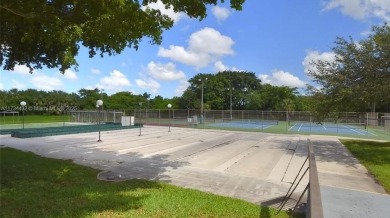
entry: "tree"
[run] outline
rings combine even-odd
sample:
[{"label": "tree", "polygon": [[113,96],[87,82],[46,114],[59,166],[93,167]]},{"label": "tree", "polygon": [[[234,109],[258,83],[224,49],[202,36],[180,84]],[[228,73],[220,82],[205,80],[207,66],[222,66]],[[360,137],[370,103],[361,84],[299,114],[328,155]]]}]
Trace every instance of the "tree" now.
[{"label": "tree", "polygon": [[249,94],[253,92],[261,90],[261,80],[257,78],[255,74],[251,72],[231,71],[225,71],[215,74],[198,74],[189,80],[190,86],[185,91],[179,101],[179,106],[183,108],[201,109],[202,81],[203,79],[203,89],[204,109],[221,110],[225,110],[230,109],[230,103],[232,103],[232,110],[238,110],[247,109],[249,101]]},{"label": "tree", "polygon": [[350,37],[348,41],[342,38],[337,38],[333,51],[335,54],[335,61],[317,61],[312,63],[314,70],[311,70],[309,74],[322,88],[316,89],[310,88],[311,94],[316,97],[311,99],[314,101],[320,101],[312,104],[314,110],[319,111],[324,116],[332,111],[367,111],[370,104],[375,112],[375,105],[385,108],[390,103],[390,27],[386,24],[380,26],[374,26],[371,33],[367,39],[356,42]]},{"label": "tree", "polygon": [[85,109],[83,110],[90,109],[96,110],[96,101],[101,98],[100,90],[97,88],[96,88],[92,90],[84,89],[80,89],[78,92],[78,93],[80,97],[80,109]]},{"label": "tree", "polygon": [[12,89],[8,91],[0,91],[0,105],[2,108],[1,110],[18,110],[21,101],[25,101],[30,109],[24,112],[26,113],[31,114],[60,114],[65,113],[79,106],[79,96],[75,93],[68,93],[61,91],[45,91],[33,89],[22,90]]},{"label": "tree", "polygon": [[284,86],[279,87],[277,86],[273,86],[269,84],[262,85],[261,91],[256,92],[250,95],[249,96],[250,102],[249,106],[253,109],[271,110],[284,111],[290,111],[295,110],[296,106],[296,98],[297,92],[296,88],[292,88]]},{"label": "tree", "polygon": [[136,104],[137,106],[138,104],[138,102],[136,102],[136,97],[129,92],[125,91],[121,92],[119,92],[109,96],[105,102],[106,106],[106,108],[109,108],[109,110],[125,110],[134,109]]},{"label": "tree", "polygon": [[[173,102],[169,99],[163,98],[163,97],[159,95],[157,96],[153,99],[151,100],[151,104],[153,107],[153,109],[166,109],[168,104],[172,104]],[[171,105],[173,106],[175,105]],[[172,107],[174,108],[176,107]]]},{"label": "tree", "polygon": [[225,97],[224,100],[224,109],[230,109],[230,97],[232,100],[232,109],[238,110],[249,109],[248,107],[250,102],[250,96],[251,94],[261,90],[262,87],[260,79],[256,77],[255,73],[251,72],[243,71],[223,71],[216,74],[217,80],[223,81],[223,91]]},{"label": "tree", "polygon": [[[16,64],[24,64],[30,68],[30,73],[34,69],[41,69],[44,65],[49,68],[59,68],[63,72],[72,66],[77,66],[76,56],[81,45],[89,48],[89,56],[93,58],[98,52],[102,57],[106,54],[110,55],[119,54],[127,47],[137,49],[143,37],[149,37],[152,44],[161,44],[163,31],[173,27],[173,20],[159,11],[146,6],[158,0],[27,0],[0,1],[0,22],[1,30],[0,41],[1,49],[0,63],[7,70],[13,69]],[[190,17],[201,20],[206,17],[206,6],[211,4],[215,5],[220,2],[216,0],[206,0],[198,1],[178,0],[174,1],[162,0],[166,8],[172,7],[175,12],[183,12]],[[230,0],[230,7],[240,11],[245,0]]]}]

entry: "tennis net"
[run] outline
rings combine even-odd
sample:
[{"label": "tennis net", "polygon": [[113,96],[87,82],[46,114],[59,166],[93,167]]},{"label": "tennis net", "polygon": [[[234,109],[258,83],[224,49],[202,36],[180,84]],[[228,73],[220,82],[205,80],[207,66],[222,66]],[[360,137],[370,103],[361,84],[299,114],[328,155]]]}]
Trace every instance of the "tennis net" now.
[{"label": "tennis net", "polygon": [[365,123],[342,123],[324,122],[320,123],[312,122],[294,121],[288,121],[288,125],[290,126],[305,127],[315,127],[330,128],[349,129],[367,129],[367,124]]}]

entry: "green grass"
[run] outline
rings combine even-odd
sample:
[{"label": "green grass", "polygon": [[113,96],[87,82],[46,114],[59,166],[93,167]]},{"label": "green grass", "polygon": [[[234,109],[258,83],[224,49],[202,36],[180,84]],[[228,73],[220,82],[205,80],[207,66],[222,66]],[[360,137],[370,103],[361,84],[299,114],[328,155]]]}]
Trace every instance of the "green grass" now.
[{"label": "green grass", "polygon": [[1,166],[0,217],[107,217],[260,217],[288,217],[286,211],[276,215],[274,209],[263,207],[240,200],[201,192],[196,190],[186,189],[163,183],[143,180],[133,180],[121,182],[107,182],[96,180],[97,170],[74,164],[70,161],[44,158],[29,152],[24,152],[9,148],[0,148]]},{"label": "green grass", "polygon": [[340,140],[351,152],[368,170],[379,182],[389,194],[390,192],[390,142],[361,141],[359,140]]},{"label": "green grass", "polygon": [[[24,122],[27,123],[43,123],[60,122],[69,121],[69,115],[25,115],[24,118]],[[21,113],[19,116],[19,119],[16,115],[15,117],[10,116],[0,117],[0,124],[22,124],[22,120],[23,118]]]}]

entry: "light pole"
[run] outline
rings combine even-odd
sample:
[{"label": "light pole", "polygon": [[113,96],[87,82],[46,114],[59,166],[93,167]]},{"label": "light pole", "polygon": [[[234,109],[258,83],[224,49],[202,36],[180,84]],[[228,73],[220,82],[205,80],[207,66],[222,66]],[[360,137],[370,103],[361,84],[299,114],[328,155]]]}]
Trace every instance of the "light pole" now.
[{"label": "light pole", "polygon": [[139,102],[140,109],[139,110],[139,136],[141,136],[141,124],[142,126],[141,121],[141,114],[142,102]]},{"label": "light pole", "polygon": [[169,128],[168,132],[170,132],[171,121],[170,114],[170,110],[172,106],[173,105],[169,104],[167,105],[169,112]]},{"label": "light pole", "polygon": [[[203,123],[204,111],[204,107],[203,103],[204,99],[203,101],[204,97],[204,93],[203,95],[204,91],[203,89],[204,87],[204,79],[199,79],[198,81],[202,82],[201,83],[201,123]],[[205,78],[206,82],[208,78]]]},{"label": "light pole", "polygon": [[101,109],[103,105],[103,101],[101,100],[97,100],[96,102],[96,106],[98,109],[98,117],[99,133],[99,137],[97,142],[101,142],[102,141],[100,137],[101,135],[101,120],[100,115]]},{"label": "light pole", "polygon": [[22,123],[23,126],[23,130],[24,128],[24,107],[26,106],[26,102],[25,101],[21,101],[20,104],[22,108],[22,115],[23,113],[22,117],[22,121],[23,125]]}]

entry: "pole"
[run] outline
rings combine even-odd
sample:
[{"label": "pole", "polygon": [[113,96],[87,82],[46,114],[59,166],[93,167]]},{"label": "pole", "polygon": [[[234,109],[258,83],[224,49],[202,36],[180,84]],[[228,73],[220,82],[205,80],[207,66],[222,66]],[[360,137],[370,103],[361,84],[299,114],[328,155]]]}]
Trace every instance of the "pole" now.
[{"label": "pole", "polygon": [[168,132],[170,132],[171,121],[170,112],[170,108],[169,111],[169,128]]},{"label": "pole", "polygon": [[100,116],[101,110],[101,106],[99,105],[98,115],[99,129],[99,135],[98,142],[101,142],[101,136],[100,138],[101,134],[101,123]]},{"label": "pole", "polygon": [[23,125],[23,130],[24,128],[24,107],[23,105],[22,111],[23,115],[22,119]]}]

